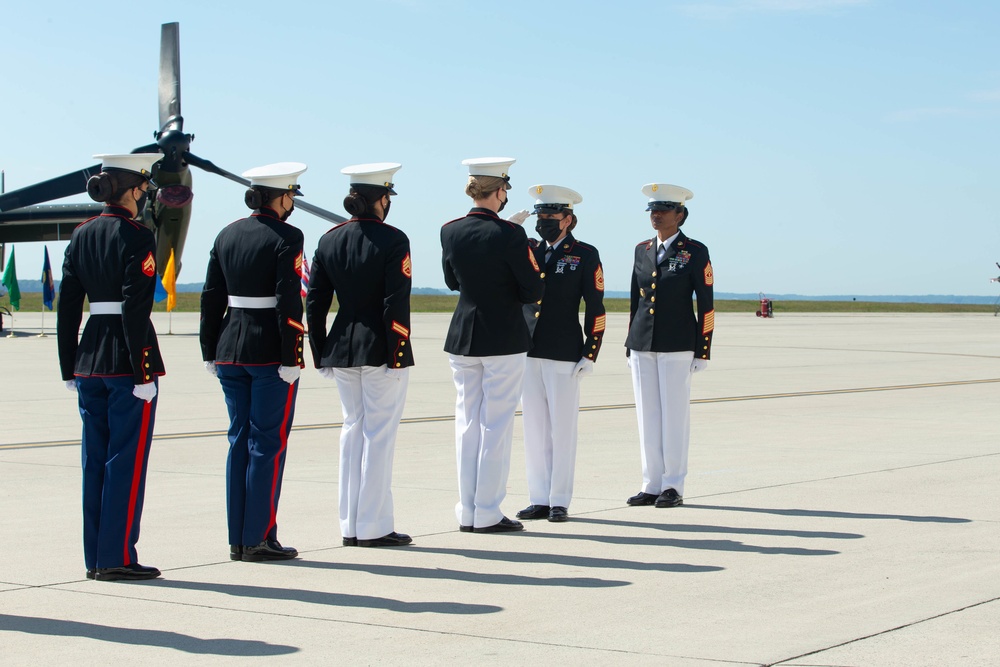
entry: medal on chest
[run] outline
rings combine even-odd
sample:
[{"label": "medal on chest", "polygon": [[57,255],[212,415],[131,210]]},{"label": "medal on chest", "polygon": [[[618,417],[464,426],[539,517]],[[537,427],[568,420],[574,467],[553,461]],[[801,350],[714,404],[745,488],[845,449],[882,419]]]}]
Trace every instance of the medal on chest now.
[{"label": "medal on chest", "polygon": [[565,268],[568,266],[571,271],[575,271],[580,264],[582,258],[576,256],[565,255],[557,261],[556,268],[556,273],[565,273]]},{"label": "medal on chest", "polygon": [[668,260],[667,272],[676,272],[685,267],[689,262],[691,258],[691,253],[685,250],[679,252]]}]

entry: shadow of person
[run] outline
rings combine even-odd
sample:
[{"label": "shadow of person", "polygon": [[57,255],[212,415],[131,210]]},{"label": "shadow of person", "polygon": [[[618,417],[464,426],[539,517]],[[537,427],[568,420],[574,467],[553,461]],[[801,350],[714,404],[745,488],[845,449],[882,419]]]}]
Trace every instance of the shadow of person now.
[{"label": "shadow of person", "polygon": [[617,545],[678,548],[713,551],[755,553],[770,555],[817,556],[837,555],[839,551],[824,549],[812,549],[796,547],[767,547],[748,544],[733,540],[684,539],[656,537],[576,534],[560,533],[525,532],[525,536],[531,539],[580,540],[587,540],[600,543]]},{"label": "shadow of person", "polygon": [[158,579],[150,581],[147,585],[184,590],[211,592],[243,598],[257,598],[269,600],[287,600],[327,606],[380,609],[402,613],[431,613],[469,615],[484,614],[500,612],[504,608],[494,605],[472,604],[452,602],[410,602],[380,597],[298,589],[264,587],[252,585]]},{"label": "shadow of person", "polygon": [[667,532],[709,533],[793,537],[809,539],[861,539],[865,535],[857,533],[758,528],[750,527],[739,527],[687,524],[654,523],[583,517],[573,517],[573,523],[601,525],[611,525],[629,528],[657,530]]},{"label": "shadow of person", "polygon": [[[289,564],[291,566],[331,570],[363,572],[379,576],[461,581],[470,583],[485,584],[587,588],[611,588],[631,585],[631,582],[587,577],[540,577],[490,572],[475,572],[437,568],[424,568],[363,563],[328,562],[311,560],[299,560]],[[408,551],[427,551],[422,547],[409,547]]]},{"label": "shadow of person", "polygon": [[279,656],[299,652],[299,647],[268,643],[263,641],[226,638],[204,639],[180,633],[169,631],[110,626],[84,622],[45,618],[0,614],[0,628],[6,631],[60,637],[79,637],[120,644],[167,648],[193,654],[247,657]]},{"label": "shadow of person", "polygon": [[954,517],[928,516],[847,512],[841,511],[783,508],[765,508],[709,505],[695,504],[685,502],[683,506],[686,509],[711,510],[771,514],[783,516],[850,519],[881,520],[895,520],[912,522],[945,523],[969,523],[971,519]]},{"label": "shadow of person", "polygon": [[[453,548],[437,548],[420,546],[422,552],[462,557],[479,560],[532,564],[559,565],[576,568],[586,567],[603,569],[691,573],[717,572],[726,568],[712,565],[695,565],[680,563],[650,562],[651,563],[611,558],[579,556],[562,553],[537,553],[506,551],[494,551]],[[533,533],[522,533],[528,535]]]}]

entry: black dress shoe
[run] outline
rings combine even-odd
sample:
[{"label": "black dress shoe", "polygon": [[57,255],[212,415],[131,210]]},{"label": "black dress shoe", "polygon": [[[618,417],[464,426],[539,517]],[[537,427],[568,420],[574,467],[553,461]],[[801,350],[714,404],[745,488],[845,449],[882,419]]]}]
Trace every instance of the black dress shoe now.
[{"label": "black dress shoe", "polygon": [[243,551],[243,560],[253,562],[294,559],[298,554],[296,549],[289,547],[284,547],[276,540],[266,540],[254,547],[244,546]]},{"label": "black dress shoe", "polygon": [[547,517],[549,522],[564,522],[568,520],[568,513],[567,508],[559,506],[553,506],[550,510]]},{"label": "black dress shoe", "polygon": [[481,533],[515,532],[524,530],[524,526],[518,521],[512,520],[506,517],[503,517],[500,522],[491,526],[474,528],[474,532]]},{"label": "black dress shoe", "polygon": [[653,505],[657,499],[657,494],[653,494],[642,492],[639,493],[627,499],[627,504],[631,506],[640,506]]},{"label": "black dress shoe", "polygon": [[409,535],[393,532],[382,537],[369,540],[357,539],[357,546],[362,547],[369,547],[404,546],[412,543],[412,539]]},{"label": "black dress shoe", "polygon": [[666,508],[679,506],[683,504],[683,499],[674,488],[668,488],[658,496],[655,502],[655,507],[660,508]]},{"label": "black dress shoe", "polygon": [[235,561],[239,561],[243,559],[243,549],[242,545],[230,545],[230,559]]},{"label": "black dress shoe", "polygon": [[355,537],[342,537],[342,543],[344,547],[353,547],[358,546],[358,539]]},{"label": "black dress shoe", "polygon": [[474,532],[474,527],[470,525],[466,526],[467,525],[460,525],[459,529],[461,533],[462,532]]},{"label": "black dress shoe", "polygon": [[516,518],[522,520],[531,520],[547,518],[549,515],[550,507],[545,505],[537,505],[533,504],[516,513]]},{"label": "black dress shoe", "polygon": [[137,564],[131,564],[126,566],[111,568],[98,568],[94,574],[94,578],[99,581],[136,580],[144,580],[153,579],[158,577],[162,574],[157,568],[153,567],[144,566]]},{"label": "black dress shoe", "polygon": [[90,568],[86,570],[86,578],[90,580],[94,580],[95,578],[96,573],[96,569],[92,568]]}]

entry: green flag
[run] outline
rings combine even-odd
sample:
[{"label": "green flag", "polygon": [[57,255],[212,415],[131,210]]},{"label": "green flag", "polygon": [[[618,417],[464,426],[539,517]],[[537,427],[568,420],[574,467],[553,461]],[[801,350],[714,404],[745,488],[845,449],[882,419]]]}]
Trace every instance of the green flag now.
[{"label": "green flag", "polygon": [[6,286],[11,304],[15,311],[19,311],[20,300],[21,296],[17,279],[14,248],[12,246],[11,251],[11,256],[3,275],[2,284]]}]

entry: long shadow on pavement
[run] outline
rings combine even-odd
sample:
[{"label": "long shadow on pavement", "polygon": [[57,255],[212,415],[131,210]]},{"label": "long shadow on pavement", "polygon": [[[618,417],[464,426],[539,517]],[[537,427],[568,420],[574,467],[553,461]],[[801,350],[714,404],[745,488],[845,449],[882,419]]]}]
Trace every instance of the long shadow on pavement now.
[{"label": "long shadow on pavement", "polygon": [[864,535],[856,533],[751,528],[689,524],[652,523],[583,517],[574,517],[571,522],[575,523],[618,526],[632,528],[659,530],[667,532],[681,532],[735,534],[793,537],[812,539],[816,538],[829,539],[861,539]]},{"label": "long shadow on pavement", "polygon": [[535,538],[565,540],[587,540],[600,543],[620,545],[663,547],[716,551],[757,553],[771,555],[818,556],[835,555],[840,551],[822,549],[810,549],[794,547],[762,547],[731,540],[693,540],[668,538],[628,536],[572,534],[530,531],[518,534],[528,538]]},{"label": "long shadow on pavement", "polygon": [[[511,551],[494,551],[470,549],[426,547],[413,547],[420,552],[462,557],[480,560],[497,561],[512,563],[524,563],[621,570],[653,571],[683,573],[694,573],[715,572],[725,569],[719,566],[695,565],[676,563],[649,563],[611,558],[602,558],[570,555],[563,553],[534,553]],[[518,539],[527,533],[519,533],[512,539]]]},{"label": "long shadow on pavement", "polygon": [[401,613],[432,613],[474,615],[500,612],[504,609],[498,606],[449,602],[408,602],[387,598],[370,596],[295,589],[265,587],[236,584],[159,579],[150,581],[147,585],[168,588],[212,592],[239,597],[273,600],[286,600],[328,606],[381,609]]},{"label": "long shadow on pavement", "polygon": [[0,630],[58,637],[79,637],[120,644],[168,648],[188,653],[246,657],[287,655],[299,651],[298,647],[276,644],[271,644],[262,641],[225,638],[213,639],[204,639],[170,631],[130,628],[56,619],[0,614]]},{"label": "long shadow on pavement", "polygon": [[702,509],[738,512],[761,513],[785,516],[852,519],[896,520],[914,522],[947,523],[969,523],[972,519],[952,517],[886,514],[843,512],[839,511],[775,508],[768,508],[724,506],[692,504],[685,502],[683,507],[687,509]]},{"label": "long shadow on pavement", "polygon": [[[419,578],[424,579],[444,579],[481,584],[489,584],[535,586],[553,586],[587,588],[607,588],[631,585],[631,582],[587,577],[536,577],[511,574],[463,571],[438,568],[423,568],[400,566],[302,560],[290,561],[289,566],[346,571],[364,572],[379,576]],[[427,551],[416,547],[406,549],[410,551]]]}]

